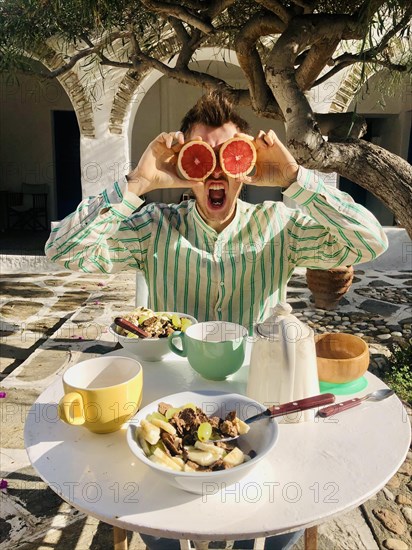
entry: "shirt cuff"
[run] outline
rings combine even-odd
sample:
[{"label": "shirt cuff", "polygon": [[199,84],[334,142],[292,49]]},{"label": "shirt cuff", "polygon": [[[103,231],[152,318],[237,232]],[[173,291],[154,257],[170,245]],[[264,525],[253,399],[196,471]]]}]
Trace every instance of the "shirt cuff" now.
[{"label": "shirt cuff", "polygon": [[300,206],[305,206],[313,200],[318,194],[327,192],[326,187],[322,179],[316,173],[301,166],[300,165],[296,181],[283,191],[283,194],[289,198],[295,200]]},{"label": "shirt cuff", "polygon": [[112,188],[106,189],[102,194],[103,200],[100,206],[100,211],[104,209],[108,208],[122,219],[129,217],[132,213],[142,205],[145,202],[135,194],[128,190],[128,183],[125,176],[120,182],[115,182]]}]

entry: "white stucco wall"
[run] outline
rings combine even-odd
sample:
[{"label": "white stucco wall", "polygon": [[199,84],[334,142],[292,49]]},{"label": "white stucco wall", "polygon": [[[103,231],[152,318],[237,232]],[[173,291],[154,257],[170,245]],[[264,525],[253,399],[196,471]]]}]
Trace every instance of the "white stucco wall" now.
[{"label": "white stucco wall", "polygon": [[105,71],[103,80],[99,75],[95,75],[96,81],[88,88],[88,92],[93,99],[93,111],[95,134],[94,139],[81,135],[81,165],[83,198],[97,194],[129,171],[129,147],[127,133],[117,135],[109,132],[109,122],[113,99],[119,84],[125,73],[123,69],[112,69]]}]

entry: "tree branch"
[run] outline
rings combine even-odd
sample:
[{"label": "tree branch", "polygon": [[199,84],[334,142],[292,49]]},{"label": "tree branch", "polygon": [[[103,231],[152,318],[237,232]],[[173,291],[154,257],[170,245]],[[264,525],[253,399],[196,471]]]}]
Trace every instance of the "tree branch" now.
[{"label": "tree branch", "polygon": [[174,30],[177,36],[181,42],[184,45],[188,43],[190,39],[190,35],[185,28],[181,21],[172,16],[168,18],[168,21]]},{"label": "tree branch", "polygon": [[378,146],[362,140],[352,140],[348,143],[326,143],[325,152],[322,163],[317,166],[322,171],[335,172],[359,184],[385,203],[394,214],[396,218],[405,228],[412,239],[412,203],[410,199],[412,192],[412,167],[406,160]]},{"label": "tree branch", "polygon": [[[110,66],[117,68],[123,68],[128,70],[134,68],[132,63],[115,61],[110,59],[106,56],[100,51],[95,53],[100,57],[101,61],[101,65]],[[84,32],[81,36],[82,40],[90,47],[93,48],[94,46],[93,42],[89,38]]]},{"label": "tree branch", "polygon": [[156,69],[169,78],[173,78],[181,82],[199,87],[203,87],[209,90],[218,88],[224,90],[233,98],[235,102],[245,104],[246,97],[250,99],[248,90],[236,89],[230,86],[223,80],[205,73],[190,70],[186,67],[170,67],[166,64],[142,52],[134,34],[131,34],[131,41],[133,48],[133,65],[141,70],[142,67]]},{"label": "tree branch", "polygon": [[218,15],[222,13],[228,8],[235,3],[235,0],[214,0],[209,2],[207,13],[211,20],[213,21],[214,18]]},{"label": "tree branch", "polygon": [[281,114],[279,108],[267,83],[263,68],[261,59],[256,47],[256,41],[262,36],[279,33],[284,30],[285,25],[281,19],[274,14],[265,12],[257,14],[250,19],[236,37],[235,42],[235,48],[240,66],[241,67],[248,82],[252,107],[257,114],[270,111],[278,116]]},{"label": "tree branch", "polygon": [[341,63],[326,73],[321,77],[313,83],[312,88],[320,85],[345,68],[357,63],[373,62],[374,64],[396,71],[401,72],[405,72],[409,69],[406,65],[396,64],[386,60],[373,59],[372,57],[369,59],[365,59],[364,56],[355,56],[351,59]]},{"label": "tree branch", "polygon": [[365,1],[354,14],[355,19],[359,20],[360,24],[363,25],[368,24],[374,14],[378,11],[380,7],[385,4],[385,0],[365,0]]},{"label": "tree branch", "polygon": [[[57,68],[48,72],[40,71],[35,73],[41,76],[50,79],[58,77],[72,69],[77,63],[79,61],[93,54],[99,54],[101,50],[114,41],[121,38],[129,37],[131,33],[123,31],[118,31],[110,34],[101,39],[99,42],[87,48],[81,50],[70,57],[69,61],[61,65]],[[130,68],[130,65],[128,64],[125,68]]]},{"label": "tree branch", "polygon": [[260,4],[268,10],[280,18],[284,23],[288,23],[291,19],[293,15],[282,3],[276,0],[256,0],[256,2]]},{"label": "tree branch", "polygon": [[141,0],[141,3],[149,10],[161,14],[166,17],[172,16],[182,21],[195,28],[197,28],[206,34],[212,33],[214,29],[212,25],[206,22],[187,11],[184,7],[175,4],[153,0]]},{"label": "tree branch", "polygon": [[312,88],[318,86],[329,79],[336,74],[345,68],[357,62],[355,61],[346,61],[348,62],[343,62],[336,66],[319,78],[313,83]]},{"label": "tree branch", "polygon": [[340,42],[340,38],[334,38],[330,39],[326,38],[318,42],[311,47],[300,66],[296,69],[296,80],[300,89],[304,91],[310,89],[319,74],[330,60]]},{"label": "tree branch", "polygon": [[181,21],[173,17],[169,17],[168,20],[175,32],[177,37],[180,41],[182,45],[176,63],[176,67],[186,67],[190,61],[191,58],[196,48],[191,46],[191,37],[185,28]]},{"label": "tree branch", "polygon": [[315,4],[313,2],[312,5],[310,3],[303,0],[291,0],[293,4],[294,4],[304,9],[304,13],[312,13],[315,8]]},{"label": "tree branch", "polygon": [[[208,8],[207,7],[204,2],[201,1],[203,0],[191,0],[190,3],[189,7],[194,10],[204,11]],[[187,1],[186,4],[188,3]]]},{"label": "tree branch", "polygon": [[409,8],[403,18],[384,36],[379,44],[364,51],[359,54],[353,54],[345,53],[332,60],[334,67],[313,83],[311,87],[315,87],[323,83],[342,70],[347,67],[357,63],[373,62],[387,68],[401,72],[407,71],[407,67],[403,65],[393,63],[388,60],[384,60],[376,59],[376,55],[382,52],[386,47],[392,38],[409,23],[412,10]]},{"label": "tree branch", "polygon": [[367,132],[367,124],[363,115],[360,115],[354,112],[346,112],[342,113],[315,113],[314,116],[322,135],[328,136],[329,142],[334,141],[342,141],[347,140],[350,138],[360,138]]}]

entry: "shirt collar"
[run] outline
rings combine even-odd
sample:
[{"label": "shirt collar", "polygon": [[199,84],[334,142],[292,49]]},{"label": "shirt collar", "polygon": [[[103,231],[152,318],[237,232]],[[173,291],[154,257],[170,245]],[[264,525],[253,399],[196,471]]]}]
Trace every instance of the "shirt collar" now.
[{"label": "shirt collar", "polygon": [[230,223],[223,231],[219,233],[207,224],[204,219],[200,215],[196,206],[196,202],[194,199],[190,209],[193,219],[194,223],[202,229],[206,233],[212,237],[216,238],[223,235],[227,233],[229,234],[233,232],[233,228],[237,229],[238,225],[238,221],[240,216],[241,205],[242,201],[241,202],[238,198],[236,208],[235,215],[233,219]]}]

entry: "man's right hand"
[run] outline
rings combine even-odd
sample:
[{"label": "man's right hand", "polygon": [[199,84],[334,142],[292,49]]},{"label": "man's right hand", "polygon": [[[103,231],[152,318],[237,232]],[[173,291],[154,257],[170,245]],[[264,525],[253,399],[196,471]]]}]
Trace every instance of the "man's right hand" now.
[{"label": "man's right hand", "polygon": [[178,132],[163,133],[156,137],[148,146],[135,169],[127,175],[128,185],[128,190],[139,196],[156,189],[169,188],[187,188],[192,187],[199,183],[179,178],[176,169],[178,154],[184,143],[184,133]]}]

